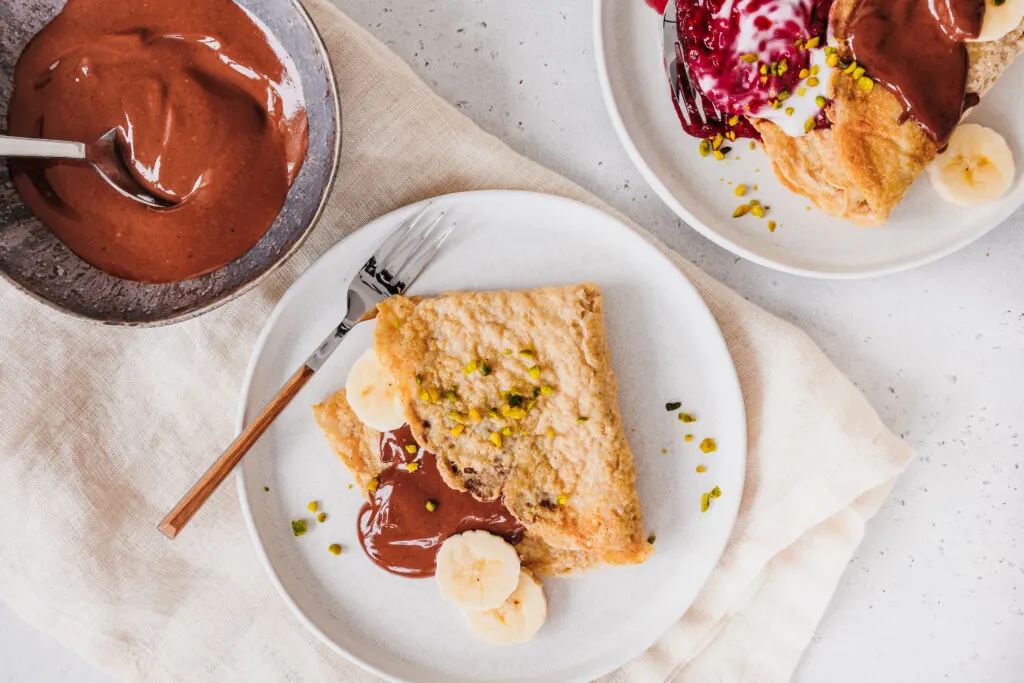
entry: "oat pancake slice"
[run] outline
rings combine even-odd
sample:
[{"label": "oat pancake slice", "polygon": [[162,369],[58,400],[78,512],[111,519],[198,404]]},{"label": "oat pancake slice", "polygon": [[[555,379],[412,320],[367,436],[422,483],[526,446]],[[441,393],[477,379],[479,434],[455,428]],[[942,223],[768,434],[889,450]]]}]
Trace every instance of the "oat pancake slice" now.
[{"label": "oat pancake slice", "polygon": [[622,425],[603,319],[603,301],[597,285],[584,284],[524,291],[458,292],[430,298],[392,297],[378,306],[375,349],[385,370],[401,387],[407,420],[421,446],[437,454],[441,475],[452,488],[469,492],[482,501],[504,497],[504,504],[534,535],[553,548],[584,553],[592,563],[640,563],[651,551],[644,532],[632,456]]}]

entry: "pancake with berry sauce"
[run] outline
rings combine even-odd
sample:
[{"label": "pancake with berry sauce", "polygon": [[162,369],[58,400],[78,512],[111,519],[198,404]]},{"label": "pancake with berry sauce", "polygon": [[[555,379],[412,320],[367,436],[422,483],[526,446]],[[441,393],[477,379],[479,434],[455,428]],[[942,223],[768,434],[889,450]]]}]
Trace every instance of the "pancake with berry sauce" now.
[{"label": "pancake with berry sauce", "polygon": [[[678,4],[678,26],[684,61],[704,103],[713,104],[724,115],[703,125],[697,116],[683,123],[687,132],[701,139],[700,153],[725,158],[731,140],[748,137],[760,140],[780,181],[789,189],[804,196],[828,214],[868,226],[883,224],[917,177],[943,147],[966,112],[978,102],[1024,47],[1024,26],[1016,13],[1007,27],[1006,0],[830,0],[692,0]],[[696,113],[697,101],[682,103]]]}]

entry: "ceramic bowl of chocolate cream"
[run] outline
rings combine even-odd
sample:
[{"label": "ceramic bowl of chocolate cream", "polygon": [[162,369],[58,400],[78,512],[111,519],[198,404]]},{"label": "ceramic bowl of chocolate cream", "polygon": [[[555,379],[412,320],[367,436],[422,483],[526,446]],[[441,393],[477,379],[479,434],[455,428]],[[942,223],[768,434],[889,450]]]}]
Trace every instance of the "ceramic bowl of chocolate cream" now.
[{"label": "ceramic bowl of chocolate cream", "polygon": [[326,49],[309,16],[296,0],[180,0],[129,4],[120,0],[7,0],[0,4],[0,134],[91,142],[114,128],[120,161],[145,194],[162,200],[155,207],[118,192],[90,165],[75,161],[0,159],[0,273],[24,292],[51,306],[78,317],[115,325],[154,325],[180,321],[208,311],[255,285],[296,251],[320,217],[335,177],[341,142],[340,104]]}]

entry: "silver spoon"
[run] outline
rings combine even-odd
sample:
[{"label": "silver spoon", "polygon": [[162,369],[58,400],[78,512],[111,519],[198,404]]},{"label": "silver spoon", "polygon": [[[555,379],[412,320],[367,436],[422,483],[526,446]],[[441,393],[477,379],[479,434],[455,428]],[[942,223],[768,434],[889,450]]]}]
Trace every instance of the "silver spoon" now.
[{"label": "silver spoon", "polygon": [[154,208],[163,209],[174,207],[175,203],[154,195],[146,190],[136,178],[124,160],[117,139],[117,128],[112,128],[95,142],[89,144],[78,142],[6,136],[0,135],[0,157],[54,158],[58,159],[83,160],[89,163],[105,181],[124,196]]}]

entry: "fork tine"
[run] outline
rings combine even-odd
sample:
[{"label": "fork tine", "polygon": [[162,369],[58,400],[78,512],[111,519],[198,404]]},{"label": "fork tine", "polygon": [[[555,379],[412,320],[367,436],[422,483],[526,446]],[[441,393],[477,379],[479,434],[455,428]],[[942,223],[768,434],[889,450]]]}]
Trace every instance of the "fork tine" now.
[{"label": "fork tine", "polygon": [[417,224],[426,214],[433,202],[428,202],[423,208],[412,217],[404,222],[396,229],[391,234],[378,248],[373,254],[373,258],[379,264],[383,263],[387,260],[392,258],[396,249],[401,247],[406,241],[407,237]]},{"label": "fork tine", "polygon": [[397,275],[409,261],[420,249],[429,237],[432,231],[444,217],[446,213],[442,211],[436,216],[424,221],[422,225],[418,225],[415,232],[410,232],[402,244],[384,261],[380,265],[387,272],[387,276],[391,282],[397,282]]},{"label": "fork tine", "polygon": [[440,234],[433,238],[430,244],[423,247],[424,239],[417,245],[418,253],[414,252],[399,268],[395,274],[395,282],[400,283],[406,287],[410,286],[416,279],[428,263],[432,260],[456,226],[454,222],[442,224],[443,213],[431,227],[431,229],[438,225],[442,226]]},{"label": "fork tine", "polygon": [[707,124],[708,120],[705,111],[704,99],[703,95],[696,87],[693,81],[689,68],[684,61],[681,61],[686,77],[686,83],[694,101],[696,110],[703,124]]}]

